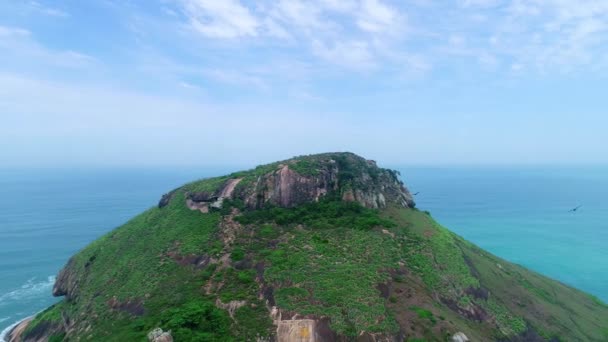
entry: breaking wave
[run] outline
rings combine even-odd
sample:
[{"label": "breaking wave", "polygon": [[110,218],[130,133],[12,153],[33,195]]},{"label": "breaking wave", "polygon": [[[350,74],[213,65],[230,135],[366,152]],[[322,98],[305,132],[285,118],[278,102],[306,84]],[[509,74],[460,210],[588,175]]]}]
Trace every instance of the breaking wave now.
[{"label": "breaking wave", "polygon": [[50,276],[44,281],[36,282],[36,277],[29,280],[19,288],[4,294],[0,295],[0,306],[6,305],[8,303],[12,301],[19,301],[33,297],[41,294],[46,293],[51,289],[55,281],[55,276]]},{"label": "breaking wave", "polygon": [[[48,296],[55,281],[55,276],[48,276],[45,280],[37,281],[37,278],[31,278],[19,288],[9,292],[0,295],[0,307],[8,305],[12,303],[21,302],[35,301],[42,296]],[[24,319],[22,319],[10,325],[0,332],[0,342],[4,342],[7,334]],[[16,313],[16,317],[12,316],[0,318],[0,324],[11,319],[15,319],[24,313]]]}]

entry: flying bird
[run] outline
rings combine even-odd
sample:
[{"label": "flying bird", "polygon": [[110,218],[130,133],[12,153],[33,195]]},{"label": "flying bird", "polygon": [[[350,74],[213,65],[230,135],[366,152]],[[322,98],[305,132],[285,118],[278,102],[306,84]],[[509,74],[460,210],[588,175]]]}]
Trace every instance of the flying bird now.
[{"label": "flying bird", "polygon": [[570,210],[567,212],[575,212],[583,206],[581,205],[577,206],[577,207]]},{"label": "flying bird", "polygon": [[421,193],[419,192],[417,192],[413,194],[415,196]]}]

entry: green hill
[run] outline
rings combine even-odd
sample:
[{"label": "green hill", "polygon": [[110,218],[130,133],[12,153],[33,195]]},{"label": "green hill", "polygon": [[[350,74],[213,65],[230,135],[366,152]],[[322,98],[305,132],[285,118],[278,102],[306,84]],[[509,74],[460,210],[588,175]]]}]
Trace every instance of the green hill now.
[{"label": "green hill", "polygon": [[350,153],[330,153],[296,158],[225,176],[193,182],[164,195],[157,206],[145,212],[86,247],[70,259],[57,278],[53,294],[66,297],[21,327],[23,341],[172,341],[559,341],[608,341],[608,307],[597,298],[491,255],[439,225],[429,214],[416,209],[414,201],[395,171],[379,168],[376,164]]}]

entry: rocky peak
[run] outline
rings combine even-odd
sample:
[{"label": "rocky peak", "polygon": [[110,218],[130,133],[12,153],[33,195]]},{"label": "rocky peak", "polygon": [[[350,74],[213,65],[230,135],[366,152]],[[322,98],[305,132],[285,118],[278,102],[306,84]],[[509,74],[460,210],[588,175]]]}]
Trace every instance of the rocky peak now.
[{"label": "rocky peak", "polygon": [[[196,191],[185,188],[187,204],[191,209],[206,212],[212,207],[220,207],[224,199],[239,199],[249,208],[253,209],[273,205],[284,207],[292,207],[308,202],[317,201],[323,197],[330,196],[347,201],[355,201],[366,207],[373,208],[384,208],[391,204],[404,207],[414,207],[415,203],[410,193],[398,177],[399,172],[378,167],[375,161],[365,159],[352,153],[326,153],[322,154],[296,157],[287,160],[257,167],[252,170],[235,173],[224,178],[220,185],[210,191]],[[168,204],[174,192],[164,195],[159,204],[159,208]]]}]

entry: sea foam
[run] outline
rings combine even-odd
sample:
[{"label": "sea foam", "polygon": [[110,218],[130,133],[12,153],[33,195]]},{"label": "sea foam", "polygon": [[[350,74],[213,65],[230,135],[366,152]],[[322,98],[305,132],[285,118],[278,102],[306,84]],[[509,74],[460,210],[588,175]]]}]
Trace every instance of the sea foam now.
[{"label": "sea foam", "polygon": [[[52,287],[55,281],[55,276],[48,276],[46,280],[40,281],[36,281],[36,278],[31,278],[19,288],[1,295],[0,296],[0,307],[7,305],[11,303],[30,300],[42,295],[46,295]],[[4,342],[7,334],[16,326],[21,322],[29,317],[21,319],[7,327],[0,333],[0,341]],[[12,316],[0,318],[0,324],[14,317]],[[23,312],[20,312],[15,315],[23,315]]]},{"label": "sea foam", "polygon": [[[7,341],[6,338],[6,337],[10,331],[20,323],[24,320],[20,320],[11,325],[6,328],[1,332],[0,333],[0,341],[3,342]],[[26,319],[28,318],[23,318]]]},{"label": "sea foam", "polygon": [[24,284],[19,288],[4,294],[0,295],[0,306],[6,305],[8,302],[26,300],[32,297],[34,297],[43,293],[47,293],[52,287],[55,281],[55,276],[48,276],[46,280],[38,282],[36,282],[36,278],[31,278]]}]

